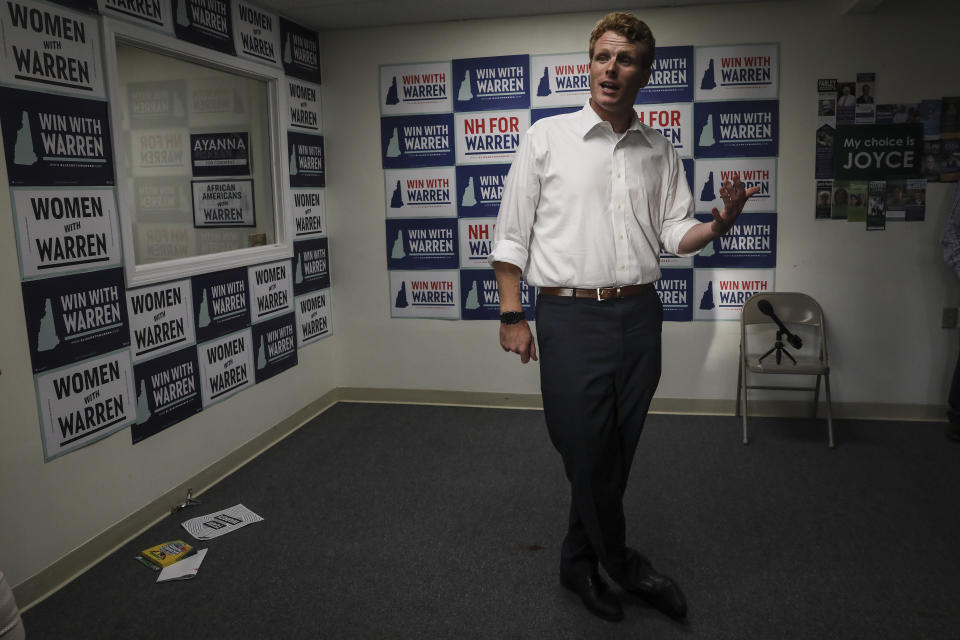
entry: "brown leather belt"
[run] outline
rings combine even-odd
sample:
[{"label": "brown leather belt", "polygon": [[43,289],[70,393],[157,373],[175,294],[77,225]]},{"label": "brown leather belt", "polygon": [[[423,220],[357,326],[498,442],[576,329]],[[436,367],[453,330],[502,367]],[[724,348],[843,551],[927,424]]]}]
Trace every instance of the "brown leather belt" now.
[{"label": "brown leather belt", "polygon": [[580,298],[587,298],[599,301],[624,298],[636,296],[653,288],[653,283],[646,283],[616,287],[584,288],[540,287],[539,292],[543,295]]}]

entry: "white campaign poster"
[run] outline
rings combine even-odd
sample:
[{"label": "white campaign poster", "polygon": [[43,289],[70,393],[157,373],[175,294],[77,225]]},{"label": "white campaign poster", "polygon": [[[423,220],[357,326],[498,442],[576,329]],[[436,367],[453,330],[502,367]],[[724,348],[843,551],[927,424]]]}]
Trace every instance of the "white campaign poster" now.
[{"label": "white campaign poster", "polygon": [[442,62],[381,66],[380,71],[380,100],[381,114],[387,116],[420,113],[433,113],[454,111],[451,95],[451,62]]},{"label": "white campaign poster", "polygon": [[641,122],[661,133],[674,147],[681,158],[692,158],[694,153],[692,102],[683,104],[659,105],[635,105],[634,108]]},{"label": "white campaign poster", "polygon": [[280,313],[292,310],[293,296],[291,266],[291,260],[283,260],[248,268],[248,279],[251,289],[251,321],[255,323]]},{"label": "white campaign poster", "polygon": [[398,169],[384,169],[386,204],[386,218],[436,217],[453,218],[458,217],[455,196],[456,171],[454,167],[434,167],[430,168]]},{"label": "white campaign poster", "polygon": [[490,265],[488,261],[489,254],[492,249],[494,231],[496,224],[496,218],[461,218],[459,222],[460,262],[460,268],[478,268],[489,269]]},{"label": "white campaign poster", "polygon": [[186,129],[176,128],[163,130],[139,130],[128,132],[131,152],[130,159],[133,175],[140,177],[169,176],[191,176],[191,160],[189,150],[190,135]]},{"label": "white campaign poster", "polygon": [[720,195],[720,186],[727,181],[733,182],[734,176],[738,175],[746,188],[759,187],[760,191],[749,199],[743,209],[743,213],[768,212],[777,212],[776,183],[777,158],[730,158],[713,160],[707,159],[698,159],[695,164],[693,195],[697,213],[710,213],[713,207],[722,210],[723,204]]},{"label": "white campaign poster", "polygon": [[779,48],[777,44],[756,44],[707,47],[694,47],[694,77],[695,101],[766,99],[774,99],[778,98]]},{"label": "white campaign poster", "polygon": [[137,258],[140,263],[147,263],[188,257],[196,254],[195,237],[196,233],[191,223],[141,223],[136,226],[135,239]]},{"label": "white campaign poster", "polygon": [[171,351],[183,348],[195,342],[191,285],[189,279],[151,286],[126,290],[130,335],[131,357],[135,363]]},{"label": "white campaign poster", "polygon": [[739,320],[743,304],[748,298],[757,293],[774,291],[774,269],[694,269],[694,288],[692,301],[695,320]]},{"label": "white campaign poster", "polygon": [[311,132],[322,133],[322,113],[320,91],[320,86],[316,84],[288,76],[286,80],[287,92],[287,99],[290,127]]},{"label": "white campaign poster", "polygon": [[253,180],[247,179],[232,179],[230,180],[192,180],[194,226],[199,227],[255,227]]},{"label": "white campaign poster", "polygon": [[530,126],[530,111],[526,109],[519,110],[454,113],[456,136],[456,164],[511,163],[519,145],[521,137]]},{"label": "white campaign poster", "polygon": [[115,196],[112,188],[97,188],[75,189],[50,188],[14,189],[12,193],[20,250],[21,270],[24,279],[72,272],[80,269],[120,265],[121,244]]},{"label": "white campaign poster", "polygon": [[235,0],[233,7],[233,27],[236,52],[238,56],[274,66],[280,66],[279,52],[280,48],[279,23],[276,15],[244,0]]},{"label": "white campaign poster", "polygon": [[100,13],[107,15],[121,18],[141,25],[159,29],[168,33],[173,34],[173,27],[171,9],[171,2],[163,0],[98,0],[98,6]]},{"label": "white campaign poster", "polygon": [[324,188],[291,189],[293,208],[294,236],[297,240],[309,237],[326,235],[325,192]]},{"label": "white campaign poster", "polygon": [[298,338],[299,347],[330,335],[332,330],[331,289],[326,288],[298,296],[295,301]]},{"label": "white campaign poster", "polygon": [[134,401],[134,377],[128,350],[122,350],[108,355],[88,360],[36,376],[36,385],[45,458],[47,460],[84,446],[135,422],[136,408]]},{"label": "white campaign poster", "polygon": [[250,327],[240,331],[198,345],[198,357],[200,361],[202,398],[204,408],[254,384],[254,375],[253,356],[251,348],[252,340]]},{"label": "white campaign poster", "polygon": [[577,53],[534,56],[530,57],[531,91],[531,108],[542,108],[572,106],[582,106],[590,95],[589,84],[589,56],[587,51]]},{"label": "white campaign poster", "polygon": [[459,318],[459,272],[455,270],[411,270],[409,271],[390,271],[391,317],[408,318],[435,318],[455,320]]}]

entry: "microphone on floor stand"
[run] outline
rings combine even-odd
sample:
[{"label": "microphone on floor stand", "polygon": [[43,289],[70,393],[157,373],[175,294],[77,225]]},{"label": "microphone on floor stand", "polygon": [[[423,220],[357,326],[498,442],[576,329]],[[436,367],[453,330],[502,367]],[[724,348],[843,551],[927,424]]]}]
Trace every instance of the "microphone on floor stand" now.
[{"label": "microphone on floor stand", "polygon": [[770,354],[775,352],[775,359],[778,366],[781,362],[782,358],[783,353],[796,365],[796,361],[783,344],[783,338],[785,335],[788,341],[794,348],[799,349],[802,347],[802,339],[798,336],[792,333],[776,315],[771,304],[768,300],[759,300],[756,307],[764,314],[768,316],[775,322],[778,327],[775,345],[759,358],[759,363]]}]

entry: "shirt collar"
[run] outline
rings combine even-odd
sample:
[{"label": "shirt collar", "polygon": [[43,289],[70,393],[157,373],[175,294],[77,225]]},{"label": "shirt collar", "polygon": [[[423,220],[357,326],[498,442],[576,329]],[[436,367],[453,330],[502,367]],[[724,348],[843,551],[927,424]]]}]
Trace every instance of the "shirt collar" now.
[{"label": "shirt collar", "polygon": [[[579,114],[578,131],[582,138],[586,138],[597,126],[603,126],[606,121],[602,120],[592,107],[588,98],[583,108]],[[625,133],[628,134],[635,132],[640,134],[644,142],[650,143],[645,126],[640,122],[635,113],[633,118]],[[610,127],[609,122],[605,126]]]}]

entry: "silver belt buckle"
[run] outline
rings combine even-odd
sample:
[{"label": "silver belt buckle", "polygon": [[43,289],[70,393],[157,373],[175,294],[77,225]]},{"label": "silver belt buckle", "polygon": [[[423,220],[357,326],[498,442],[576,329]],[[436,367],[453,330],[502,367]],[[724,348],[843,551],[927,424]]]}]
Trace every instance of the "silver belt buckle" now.
[{"label": "silver belt buckle", "polygon": [[602,302],[603,300],[601,296],[602,287],[597,287],[596,290],[596,298],[598,302]]}]

